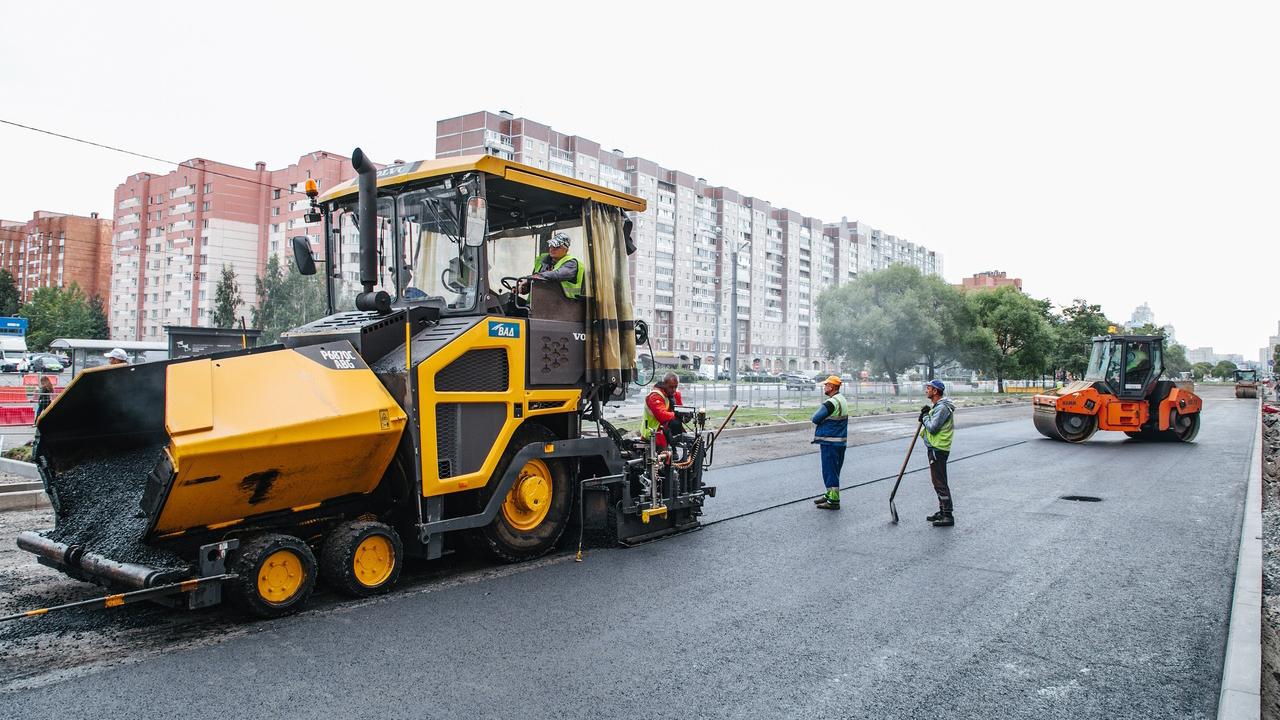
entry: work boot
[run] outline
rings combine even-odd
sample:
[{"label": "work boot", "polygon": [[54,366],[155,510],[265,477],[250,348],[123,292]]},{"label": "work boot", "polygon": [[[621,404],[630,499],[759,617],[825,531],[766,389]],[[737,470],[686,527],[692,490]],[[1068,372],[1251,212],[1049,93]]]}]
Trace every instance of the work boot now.
[{"label": "work boot", "polygon": [[944,516],[944,512],[941,509],[933,514],[926,517],[926,521],[931,522],[935,522],[939,520]]},{"label": "work boot", "polygon": [[933,526],[938,527],[949,527],[955,524],[953,515],[951,512],[941,511],[938,519],[932,521]]},{"label": "work boot", "polygon": [[828,490],[821,500],[817,503],[816,507],[822,509],[827,509],[838,510],[840,506],[839,494],[838,490]]}]

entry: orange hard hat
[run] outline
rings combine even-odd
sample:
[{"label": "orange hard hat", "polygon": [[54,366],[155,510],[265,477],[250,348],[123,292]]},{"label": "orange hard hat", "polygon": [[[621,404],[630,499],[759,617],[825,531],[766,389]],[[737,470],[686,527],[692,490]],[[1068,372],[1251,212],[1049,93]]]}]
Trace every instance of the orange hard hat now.
[{"label": "orange hard hat", "polygon": [[823,382],[826,384],[832,384],[838,386],[840,386],[842,382],[839,376],[831,375]]}]

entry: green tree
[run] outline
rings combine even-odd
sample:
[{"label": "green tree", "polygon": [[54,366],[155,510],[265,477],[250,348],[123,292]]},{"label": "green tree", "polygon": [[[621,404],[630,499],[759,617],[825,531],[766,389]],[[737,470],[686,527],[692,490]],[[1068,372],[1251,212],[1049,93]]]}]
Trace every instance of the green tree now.
[{"label": "green tree", "polygon": [[1211,376],[1214,369],[1213,363],[1203,362],[1198,362],[1191,366],[1192,377],[1196,380],[1201,380],[1207,376]]},{"label": "green tree", "polygon": [[59,338],[81,338],[92,339],[95,328],[94,312],[89,300],[75,282],[66,288],[46,287],[37,289],[32,295],[31,301],[22,305],[17,314],[28,319],[29,325],[26,340],[29,347],[34,350],[46,350],[50,342]]},{"label": "green tree", "polygon": [[1226,379],[1231,379],[1237,367],[1232,361],[1223,360],[1214,365],[1212,371],[1212,375],[1217,378]]},{"label": "green tree", "polygon": [[1094,337],[1105,335],[1112,324],[1101,311],[1101,305],[1091,304],[1085,300],[1077,298],[1070,305],[1063,307],[1053,326],[1052,348],[1049,359],[1051,366],[1057,370],[1069,372],[1076,378],[1083,377],[1087,368]]},{"label": "green tree", "polygon": [[1169,342],[1164,351],[1164,372],[1167,377],[1175,378],[1186,372],[1190,371],[1192,366],[1187,356],[1187,352],[1185,346],[1173,342]]},{"label": "green tree", "polygon": [[886,269],[862,275],[854,281],[825,290],[819,297],[817,304],[820,316],[819,337],[827,354],[841,357],[856,367],[870,361],[874,373],[887,373],[897,393],[898,373],[916,363],[921,357],[922,338],[932,329],[922,297],[922,276],[916,268],[902,265],[894,265]]},{"label": "green tree", "polygon": [[236,325],[237,311],[243,304],[235,274],[234,269],[228,265],[224,264],[215,290],[214,311],[211,320],[214,327],[221,328],[231,328]]},{"label": "green tree", "polygon": [[100,295],[95,294],[89,299],[89,303],[92,321],[92,326],[86,339],[109,339],[109,325],[105,310],[105,303]]},{"label": "green tree", "polygon": [[976,325],[966,344],[967,364],[996,377],[998,392],[1003,392],[1003,383],[1006,378],[1014,376],[1029,377],[1043,372],[1052,337],[1048,319],[1048,302],[1026,296],[1012,285],[969,293],[967,297]]},{"label": "green tree", "polygon": [[12,274],[6,269],[0,269],[0,316],[13,316],[18,313],[20,306],[19,294]]},{"label": "green tree", "polygon": [[262,331],[259,341],[260,345],[276,342],[282,333],[293,328],[324,316],[327,307],[323,275],[304,276],[299,274],[291,264],[283,267],[277,255],[269,258],[263,275],[256,278],[256,288],[259,304],[252,309],[253,324]]},{"label": "green tree", "polygon": [[917,301],[925,310],[921,335],[919,339],[917,349],[927,368],[927,380],[934,379],[937,370],[959,359],[967,337],[972,333],[974,326],[973,316],[960,290],[936,276],[922,276],[915,290],[909,294],[918,297]]}]

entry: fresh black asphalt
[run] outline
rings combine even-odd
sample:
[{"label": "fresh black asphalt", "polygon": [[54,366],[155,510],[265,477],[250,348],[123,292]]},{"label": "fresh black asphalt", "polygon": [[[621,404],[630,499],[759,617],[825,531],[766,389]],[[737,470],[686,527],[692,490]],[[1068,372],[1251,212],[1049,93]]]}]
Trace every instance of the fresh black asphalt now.
[{"label": "fresh black asphalt", "polygon": [[[935,507],[926,471],[908,474],[897,497],[901,524],[890,525],[887,501],[891,478],[846,491],[840,512],[816,510],[807,500],[736,517],[821,492],[816,454],[715,470],[708,479],[720,488],[701,531],[630,549],[592,550],[583,563],[562,560],[464,583],[258,624],[252,633],[0,697],[0,717],[24,717],[675,718],[1209,718],[1216,708],[1256,404],[1210,396],[1195,444],[1141,444],[1107,432],[1080,446],[1040,439],[1028,418],[966,429],[960,415],[951,471],[958,526],[939,530],[922,521]],[[900,439],[850,449],[843,476],[847,486],[896,474],[908,441]],[[1062,495],[1098,496],[1102,502],[1067,502]],[[910,469],[924,467],[921,446]]]}]

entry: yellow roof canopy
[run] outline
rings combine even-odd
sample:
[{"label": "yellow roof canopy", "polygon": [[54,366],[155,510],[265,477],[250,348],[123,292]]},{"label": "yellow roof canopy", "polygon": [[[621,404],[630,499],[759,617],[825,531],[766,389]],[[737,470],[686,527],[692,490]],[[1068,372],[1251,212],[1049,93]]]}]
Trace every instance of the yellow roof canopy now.
[{"label": "yellow roof canopy", "polygon": [[[577,198],[586,199],[631,211],[643,211],[646,207],[646,200],[632,195],[550,171],[484,154],[478,154],[398,164],[385,167],[377,172],[377,184],[379,188],[395,186],[415,181],[470,171],[478,171],[516,183]],[[353,178],[332,188],[317,200],[322,203],[356,195],[358,178]]]}]

